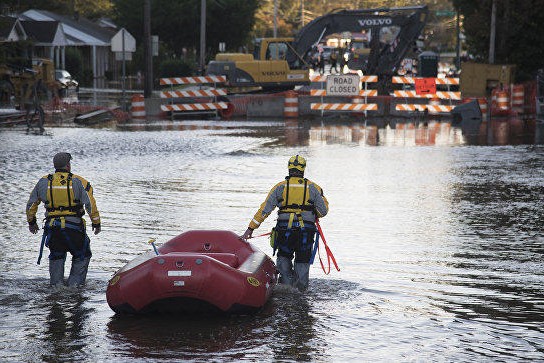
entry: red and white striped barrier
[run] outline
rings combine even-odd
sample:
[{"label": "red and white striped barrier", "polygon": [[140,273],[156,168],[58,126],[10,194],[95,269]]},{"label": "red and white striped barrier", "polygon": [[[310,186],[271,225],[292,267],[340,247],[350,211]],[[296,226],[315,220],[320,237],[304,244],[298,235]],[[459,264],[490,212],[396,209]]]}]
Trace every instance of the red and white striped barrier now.
[{"label": "red and white striped barrier", "polygon": [[[186,103],[161,105],[161,110],[167,112],[171,112],[172,116],[176,112],[215,112],[219,111],[222,117],[227,118],[231,116],[234,110],[234,106],[226,102],[217,102],[216,97],[228,95],[225,89],[220,89],[212,88],[210,89],[188,90],[178,90],[162,91],[159,97],[168,99],[191,97],[206,97],[211,98],[211,102],[195,103]],[[226,82],[226,76],[198,76],[194,77],[186,77],[160,78],[160,85],[179,85],[214,83],[222,83]]]},{"label": "red and white striped barrier", "polygon": [[[364,76],[360,76],[360,78],[361,82],[366,83],[373,83],[378,82],[378,76],[372,75],[362,75]],[[310,81],[313,82],[326,82],[327,80],[327,75],[314,75],[310,77]]]},{"label": "red and white striped barrier", "polygon": [[134,119],[146,119],[145,104],[145,100],[144,95],[138,94],[132,96],[131,103],[131,118]]},{"label": "red and white striped barrier", "polygon": [[[377,96],[378,94],[377,90],[360,90],[359,95],[360,96],[370,97]],[[326,96],[326,90],[322,89],[311,89],[310,91],[310,95],[313,96]]]},{"label": "red and white striped barrier", "polygon": [[[351,96],[354,102],[355,103],[328,103],[324,102],[318,103],[311,103],[310,106],[311,110],[320,111],[337,111],[350,112],[373,111],[378,111],[378,105],[374,103],[359,103],[366,100],[359,97],[374,97],[378,95],[377,90],[361,89],[357,96]],[[359,76],[362,83],[373,83],[378,82],[378,77],[374,75],[364,75]],[[326,75],[315,75],[310,78],[311,82],[318,83],[324,83],[328,80]],[[325,89],[310,89],[310,95],[322,97],[327,96],[327,93]],[[349,95],[344,97],[350,97]]]},{"label": "red and white striped barrier", "polygon": [[160,85],[174,85],[189,84],[212,83],[222,83],[226,82],[226,76],[197,76],[195,77],[184,77],[162,78],[160,80]]},{"label": "red and white striped barrier", "polygon": [[177,91],[163,91],[159,94],[161,98],[173,98],[194,97],[210,97],[223,96],[227,95],[226,90],[222,89],[208,89],[206,90],[199,90]]},{"label": "red and white striped barrier", "polygon": [[524,90],[524,86],[522,85],[511,85],[511,109],[519,113],[523,113],[524,111],[524,101],[525,97]]},{"label": "red and white striped barrier", "polygon": [[398,104],[394,107],[398,111],[409,111],[413,112],[418,111],[422,112],[426,110],[431,114],[445,113],[449,113],[455,107],[452,105],[437,105],[427,104],[429,105],[421,104]]},{"label": "red and white striped barrier", "polygon": [[[397,84],[414,84],[415,82],[415,78],[417,77],[394,76],[393,78],[392,76],[392,83]],[[435,78],[435,81],[436,85],[459,85],[459,78]]]},{"label": "red and white striped barrier", "polygon": [[166,112],[187,111],[211,111],[223,109],[228,109],[228,102],[211,102],[209,103],[195,103],[179,104],[165,105],[161,105],[161,110]]},{"label": "red and white striped barrier", "polygon": [[334,111],[377,111],[378,109],[377,104],[368,104],[346,103],[310,103],[311,110]]},{"label": "red and white striped barrier", "polygon": [[296,92],[292,91],[288,91],[285,93],[284,108],[284,118],[297,118],[299,113],[298,110],[298,96]]},{"label": "red and white striped barrier", "polygon": [[433,98],[438,97],[436,98],[442,99],[461,100],[461,92],[438,91],[434,94],[418,95],[415,90],[395,90],[393,94],[394,97],[413,98]]}]

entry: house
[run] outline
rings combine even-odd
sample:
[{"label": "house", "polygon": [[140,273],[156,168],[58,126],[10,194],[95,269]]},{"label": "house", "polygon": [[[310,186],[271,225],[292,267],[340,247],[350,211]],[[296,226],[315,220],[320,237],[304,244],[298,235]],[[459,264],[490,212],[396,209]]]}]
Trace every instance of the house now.
[{"label": "house", "polygon": [[[28,23],[28,29],[35,36],[36,45],[43,48],[43,52],[49,52],[49,57],[54,58],[57,68],[65,68],[65,52],[67,47],[76,47],[82,56],[83,62],[83,68],[92,71],[93,88],[106,88],[106,71],[117,75],[119,66],[115,59],[115,55],[111,50],[111,40],[118,30],[112,23],[103,21],[95,23],[85,18],[76,16],[66,16],[43,10],[32,9],[20,14],[19,18],[23,23],[30,22],[36,23]],[[47,30],[47,36],[35,34],[32,29],[37,29],[41,27]],[[59,24],[56,28],[54,24]]]},{"label": "house", "polygon": [[26,40],[27,37],[23,27],[20,21],[15,17],[0,15],[0,43],[7,42],[15,42],[23,40]]},{"label": "house", "polygon": [[24,20],[21,23],[27,35],[28,40],[32,41],[34,45],[34,57],[48,58],[53,60],[57,68],[65,69],[65,48],[68,44],[61,22],[55,21],[46,21]]}]

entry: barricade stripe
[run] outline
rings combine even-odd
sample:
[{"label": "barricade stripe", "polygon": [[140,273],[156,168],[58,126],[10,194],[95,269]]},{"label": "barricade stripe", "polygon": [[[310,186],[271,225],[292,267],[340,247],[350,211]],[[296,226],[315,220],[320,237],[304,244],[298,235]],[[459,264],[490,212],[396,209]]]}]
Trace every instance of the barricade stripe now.
[{"label": "barricade stripe", "polygon": [[222,89],[210,89],[208,90],[201,90],[179,91],[163,91],[159,94],[161,98],[173,98],[194,97],[204,97],[223,96],[227,94],[226,90]]},{"label": "barricade stripe", "polygon": [[[360,96],[365,96],[370,97],[377,96],[378,94],[377,90],[360,90],[359,95]],[[310,91],[310,95],[313,96],[325,96],[327,95],[326,90],[322,89],[311,89]]]},{"label": "barricade stripe", "polygon": [[[393,78],[392,76],[392,83],[401,84],[414,84],[415,82],[416,77],[415,77],[394,76]],[[459,78],[435,78],[435,83],[438,85],[459,85]]]},{"label": "barricade stripe", "polygon": [[377,104],[356,104],[346,103],[348,104],[340,103],[311,103],[311,110],[329,110],[334,111],[338,110],[343,111],[355,111],[372,110],[372,111],[379,110]]},{"label": "barricade stripe", "polygon": [[161,111],[197,111],[208,110],[227,109],[229,105],[225,102],[219,102],[217,103],[209,103],[187,104],[161,105]]},{"label": "barricade stripe", "polygon": [[[364,76],[360,76],[360,78],[361,82],[366,83],[371,83],[378,82],[378,76],[374,75],[362,75]],[[327,75],[314,75],[310,77],[310,81],[313,82],[326,82],[327,78]]]},{"label": "barricade stripe", "polygon": [[434,94],[418,95],[415,90],[395,90],[393,94],[394,97],[411,98],[437,98],[444,99],[461,100],[461,92],[454,92],[438,91]]},{"label": "barricade stripe", "polygon": [[160,80],[160,85],[188,84],[203,83],[222,83],[226,82],[226,76],[198,76],[194,77],[184,77],[162,78]]},{"label": "barricade stripe", "polygon": [[397,104],[394,108],[398,111],[423,111],[427,110],[431,113],[435,113],[450,112],[454,107],[455,106],[447,105],[435,105],[415,104]]}]

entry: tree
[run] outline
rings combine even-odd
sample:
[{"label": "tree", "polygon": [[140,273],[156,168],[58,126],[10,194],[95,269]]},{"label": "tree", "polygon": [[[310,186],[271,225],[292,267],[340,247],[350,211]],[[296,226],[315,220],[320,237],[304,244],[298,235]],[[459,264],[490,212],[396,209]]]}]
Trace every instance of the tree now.
[{"label": "tree", "polygon": [[[182,49],[198,49],[200,32],[200,8],[201,0],[152,0],[151,19],[152,34],[158,35],[160,40],[172,54],[178,56],[182,54]],[[225,42],[229,50],[235,50],[239,47],[246,44],[250,32],[254,24],[254,15],[258,5],[258,0],[207,0],[206,43],[210,51],[214,54],[220,42]],[[139,44],[143,39],[143,29],[141,25],[143,17],[143,7],[140,0],[114,0],[116,22],[134,35]]]},{"label": "tree", "polygon": [[[515,64],[517,68],[517,80],[522,81],[534,78],[537,70],[544,67],[544,19],[544,2],[540,0],[501,0],[496,2],[497,9],[496,26],[495,64]],[[454,5],[464,17],[463,27],[469,52],[475,56],[477,60],[486,62],[488,58],[490,33],[491,13],[492,0],[452,0]]]}]

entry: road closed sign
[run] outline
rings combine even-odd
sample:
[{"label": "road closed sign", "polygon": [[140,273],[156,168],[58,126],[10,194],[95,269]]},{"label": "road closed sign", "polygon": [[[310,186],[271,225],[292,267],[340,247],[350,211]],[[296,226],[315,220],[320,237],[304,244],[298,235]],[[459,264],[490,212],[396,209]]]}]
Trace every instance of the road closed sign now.
[{"label": "road closed sign", "polygon": [[326,94],[329,96],[355,96],[359,94],[360,88],[360,79],[359,75],[355,74],[339,74],[337,75],[328,75],[326,81]]}]

